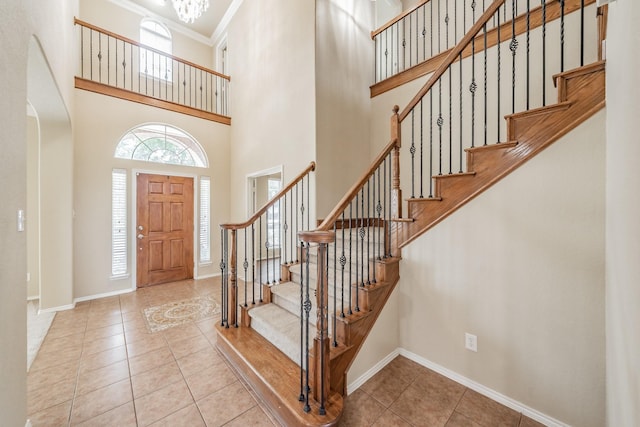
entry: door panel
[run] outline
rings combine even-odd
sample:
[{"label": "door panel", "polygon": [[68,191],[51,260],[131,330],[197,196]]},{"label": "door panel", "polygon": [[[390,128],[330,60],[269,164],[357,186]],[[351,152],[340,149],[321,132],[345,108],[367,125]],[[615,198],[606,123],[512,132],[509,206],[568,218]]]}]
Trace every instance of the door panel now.
[{"label": "door panel", "polygon": [[137,275],[137,286],[140,287],[172,281],[193,278],[193,178],[174,177],[163,175],[137,174],[137,224],[138,228]]}]

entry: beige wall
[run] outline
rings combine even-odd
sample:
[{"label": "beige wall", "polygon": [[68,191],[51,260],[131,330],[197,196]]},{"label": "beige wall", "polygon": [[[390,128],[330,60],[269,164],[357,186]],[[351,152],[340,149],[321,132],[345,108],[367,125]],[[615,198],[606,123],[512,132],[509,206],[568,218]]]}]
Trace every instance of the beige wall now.
[{"label": "beige wall", "polygon": [[[302,170],[315,158],[315,81],[314,54],[315,2],[291,0],[287,1],[266,0],[258,2],[244,2],[236,13],[227,30],[227,43],[229,55],[229,72],[232,77],[231,88],[231,114],[234,122],[230,132],[231,146],[231,221],[246,220],[246,177],[252,173],[283,165],[283,182],[287,183]],[[315,217],[315,207],[311,206],[312,223]],[[311,181],[312,195],[315,187],[313,176]]]},{"label": "beige wall", "polygon": [[373,43],[370,37],[370,31],[374,24],[374,4],[370,2],[333,0],[317,0],[316,5],[316,155],[318,166],[316,175],[317,189],[317,207],[319,217],[326,216],[369,165],[369,139],[370,101],[368,87],[372,80]]},{"label": "beige wall", "polygon": [[609,33],[607,43],[607,138],[606,162],[607,166],[606,256],[607,366],[607,425],[611,427],[628,427],[640,425],[640,338],[638,326],[640,322],[640,219],[640,194],[638,190],[640,175],[636,160],[640,155],[640,150],[637,125],[640,114],[640,90],[637,79],[640,62],[640,28],[637,23],[640,19],[640,5],[633,1],[619,0],[609,5]]},{"label": "beige wall", "polygon": [[68,24],[77,11],[76,2],[70,0],[57,2],[7,0],[0,3],[0,61],[4,66],[0,68],[0,119],[3,130],[3,154],[0,158],[0,177],[3,183],[3,202],[0,208],[0,234],[3,242],[0,251],[0,344],[0,412],[4,425],[23,426],[26,420],[26,305],[26,233],[16,232],[16,210],[26,208],[26,130],[27,70],[30,34],[36,34],[41,43],[59,93],[67,110],[72,110],[72,74],[69,70],[72,66],[71,28]]},{"label": "beige wall", "polygon": [[39,162],[40,152],[39,129],[37,118],[32,116],[27,116],[27,168],[26,172],[27,178],[27,200],[28,226],[26,230],[27,234],[27,271],[29,275],[27,286],[27,298],[39,298],[40,294],[40,236],[39,223],[40,201]]},{"label": "beige wall", "polygon": [[[402,250],[399,305],[400,344],[403,348],[552,417],[571,425],[596,427],[604,424],[604,141],[605,113],[602,111]],[[463,348],[465,331],[478,336],[478,353]]]},{"label": "beige wall", "polygon": [[[127,279],[111,280],[110,244],[111,198],[111,173],[113,168],[153,172],[207,176],[211,177],[211,227],[212,263],[198,266],[197,273],[200,277],[219,273],[220,252],[217,225],[228,218],[229,184],[229,126],[88,92],[78,90],[75,97],[78,110],[76,116],[74,258],[74,297],[79,298],[132,288],[135,282],[133,274]],[[166,123],[177,127],[192,135],[203,147],[209,159],[209,168],[193,168],[119,159],[114,158],[115,149],[121,137],[131,128],[147,122]],[[130,173],[128,177],[129,203],[129,227],[133,227],[135,215],[134,202],[131,198],[134,178]],[[135,261],[132,239],[133,231],[130,231],[129,246],[129,269],[132,274]],[[196,216],[198,212],[198,197],[194,202]],[[198,249],[194,254],[194,262],[198,264]],[[194,237],[198,242],[197,221]]]}]

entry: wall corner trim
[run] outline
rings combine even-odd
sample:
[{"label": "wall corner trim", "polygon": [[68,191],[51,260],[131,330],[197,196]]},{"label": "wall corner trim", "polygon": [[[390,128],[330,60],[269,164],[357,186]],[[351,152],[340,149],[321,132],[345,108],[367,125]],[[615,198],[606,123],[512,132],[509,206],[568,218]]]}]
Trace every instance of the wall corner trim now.
[{"label": "wall corner trim", "polygon": [[400,348],[397,348],[386,356],[363,374],[358,378],[352,382],[347,385],[347,395],[349,395],[355,391],[376,374],[400,354]]}]

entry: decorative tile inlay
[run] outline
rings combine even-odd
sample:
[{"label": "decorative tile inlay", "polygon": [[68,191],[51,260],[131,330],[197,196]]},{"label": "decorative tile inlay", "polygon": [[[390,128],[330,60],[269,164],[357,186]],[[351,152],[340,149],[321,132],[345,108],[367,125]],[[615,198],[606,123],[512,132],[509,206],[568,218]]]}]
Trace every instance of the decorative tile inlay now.
[{"label": "decorative tile inlay", "polygon": [[185,300],[167,303],[159,306],[147,308],[142,311],[147,324],[148,329],[152,332],[157,332],[171,328],[188,322],[195,321],[220,313],[220,307],[211,295],[206,295]]}]

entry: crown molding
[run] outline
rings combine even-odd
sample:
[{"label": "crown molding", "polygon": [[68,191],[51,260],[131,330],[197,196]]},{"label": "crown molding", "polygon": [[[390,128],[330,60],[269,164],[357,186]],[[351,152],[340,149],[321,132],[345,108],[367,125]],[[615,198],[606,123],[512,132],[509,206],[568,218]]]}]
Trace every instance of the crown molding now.
[{"label": "crown molding", "polygon": [[207,46],[213,47],[212,38],[204,36],[201,34],[171,20],[156,14],[145,8],[128,0],[108,0],[112,3],[120,7],[143,17],[148,17],[160,21],[170,29]]},{"label": "crown molding", "polygon": [[238,10],[242,4],[244,0],[233,0],[233,1],[225,13],[220,22],[211,36],[210,40],[211,46],[215,45],[217,40],[225,33],[227,27]]}]

